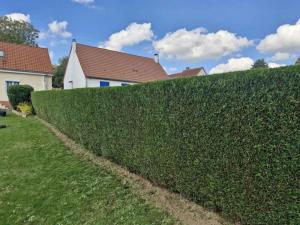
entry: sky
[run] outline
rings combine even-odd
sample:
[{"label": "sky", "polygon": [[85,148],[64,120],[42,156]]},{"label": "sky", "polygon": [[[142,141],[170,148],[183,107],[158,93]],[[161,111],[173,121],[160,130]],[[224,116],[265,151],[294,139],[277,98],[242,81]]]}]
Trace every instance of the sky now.
[{"label": "sky", "polygon": [[69,54],[72,38],[80,43],[124,52],[153,58],[154,53],[159,53],[160,63],[169,74],[180,72],[187,67],[204,67],[208,74],[249,69],[256,59],[264,58],[268,62],[270,67],[275,67],[293,64],[300,55],[300,0],[158,0],[22,0],[0,0],[0,15],[5,15],[15,20],[24,20],[33,24],[40,32],[38,42],[40,47],[48,47],[53,64],[57,64],[59,59]]}]

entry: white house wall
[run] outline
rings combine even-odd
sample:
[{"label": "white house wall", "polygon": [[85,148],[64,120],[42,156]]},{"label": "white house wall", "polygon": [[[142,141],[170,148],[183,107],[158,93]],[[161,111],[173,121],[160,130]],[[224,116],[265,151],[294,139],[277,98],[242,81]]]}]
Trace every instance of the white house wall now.
[{"label": "white house wall", "polygon": [[201,69],[197,76],[203,76],[207,75],[207,74],[204,69]]},{"label": "white house wall", "polygon": [[87,78],[87,87],[100,87],[100,81],[106,81],[110,83],[110,87],[118,86],[122,86],[122,83],[130,84],[131,85],[136,83],[121,81],[116,81],[101,79]]},{"label": "white house wall", "polygon": [[64,89],[81,88],[87,87],[86,86],[86,77],[85,77],[76,52],[76,43],[73,43],[70,55],[64,78]]},{"label": "white house wall", "polygon": [[2,71],[4,70],[0,71],[0,101],[8,101],[7,91],[6,82],[9,81],[19,82],[20,85],[29,85],[33,87],[35,91],[47,90],[51,90],[52,88],[52,77],[48,75],[46,75],[31,73],[12,71]]}]

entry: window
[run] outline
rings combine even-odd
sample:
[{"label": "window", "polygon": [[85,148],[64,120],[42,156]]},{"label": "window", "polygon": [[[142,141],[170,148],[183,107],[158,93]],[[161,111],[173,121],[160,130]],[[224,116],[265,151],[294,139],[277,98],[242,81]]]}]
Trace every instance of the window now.
[{"label": "window", "polygon": [[110,86],[110,82],[106,81],[100,81],[100,87],[109,87]]},{"label": "window", "polygon": [[6,81],[6,92],[9,86],[11,86],[15,85],[19,85],[19,82],[17,81]]},{"label": "window", "polygon": [[0,57],[4,57],[5,55],[4,51],[2,50],[0,50]]},{"label": "window", "polygon": [[129,86],[129,84],[127,83],[121,83],[121,86]]}]

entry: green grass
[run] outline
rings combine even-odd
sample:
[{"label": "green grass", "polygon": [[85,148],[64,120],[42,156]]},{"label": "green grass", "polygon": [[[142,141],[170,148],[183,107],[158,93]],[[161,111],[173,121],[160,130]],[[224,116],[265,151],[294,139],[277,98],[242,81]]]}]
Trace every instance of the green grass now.
[{"label": "green grass", "polygon": [[24,224],[63,225],[89,224],[106,225],[119,224],[138,225],[173,224],[174,220],[166,213],[149,205],[131,191],[130,186],[125,184],[114,174],[80,159],[69,151],[60,141],[37,120],[33,118],[24,119],[10,114],[7,118],[0,117],[0,123],[8,125],[7,129],[0,129],[0,225]]}]

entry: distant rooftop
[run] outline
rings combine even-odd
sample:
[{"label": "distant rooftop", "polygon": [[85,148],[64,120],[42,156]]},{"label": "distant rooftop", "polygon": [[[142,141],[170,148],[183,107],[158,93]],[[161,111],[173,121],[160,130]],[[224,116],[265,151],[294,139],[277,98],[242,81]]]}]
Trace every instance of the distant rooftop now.
[{"label": "distant rooftop", "polygon": [[181,78],[186,77],[201,76],[206,75],[206,72],[203,67],[198,68],[194,68],[192,69],[188,67],[185,70],[179,73],[172,74],[168,76],[168,79]]},{"label": "distant rooftop", "polygon": [[78,57],[84,73],[86,77],[101,79],[105,79],[127,81],[135,82],[140,83],[159,80],[166,79],[167,75],[161,65],[151,58],[133,55],[125,53],[110,50],[76,43],[76,52]]}]

